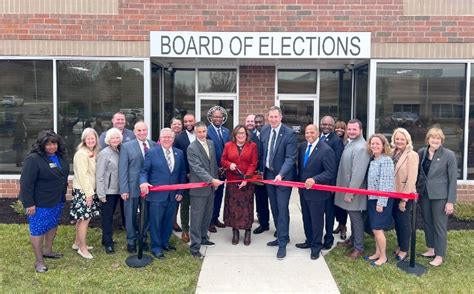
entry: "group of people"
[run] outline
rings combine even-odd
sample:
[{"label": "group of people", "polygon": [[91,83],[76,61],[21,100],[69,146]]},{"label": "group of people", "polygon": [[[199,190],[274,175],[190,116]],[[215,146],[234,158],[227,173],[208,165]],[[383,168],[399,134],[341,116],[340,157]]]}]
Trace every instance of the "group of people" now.
[{"label": "group of people", "polygon": [[[267,125],[263,115],[250,115],[231,131],[223,126],[224,111],[216,107],[210,114],[210,125],[196,121],[194,115],[186,114],[182,120],[172,119],[170,128],[161,129],[158,143],[148,140],[148,126],[142,121],[136,122],[133,132],[125,128],[125,114],[118,112],[112,119],[113,127],[99,136],[93,128],[85,128],[73,160],[74,173],[70,214],[76,225],[76,236],[72,246],[82,258],[93,259],[87,241],[87,231],[90,219],[102,214],[102,244],[106,253],[111,254],[115,252],[113,236],[113,215],[118,202],[123,202],[123,220],[126,230],[127,252],[135,253],[139,241],[147,251],[147,233],[139,240],[137,217],[140,201],[146,200],[144,231],[150,233],[150,250],[155,258],[164,259],[166,252],[177,250],[170,242],[171,230],[182,231],[181,238],[186,243],[190,241],[190,253],[197,258],[202,258],[201,246],[214,246],[207,232],[216,233],[218,228],[232,227],[232,244],[237,245],[240,241],[240,231],[244,231],[243,244],[250,245],[255,203],[259,225],[252,233],[259,234],[269,230],[269,215],[271,210],[276,230],[274,239],[266,244],[278,248],[276,258],[284,260],[289,240],[289,202],[292,188],[279,184],[280,180],[304,182],[305,189],[299,189],[305,237],[305,242],[295,244],[300,249],[310,249],[310,259],[318,259],[321,251],[332,248],[335,234],[341,234],[341,239],[346,239],[346,224],[348,215],[351,221],[351,237],[337,245],[350,249],[346,256],[354,259],[362,257],[378,267],[387,262],[385,230],[390,229],[394,220],[398,243],[394,253],[397,260],[404,260],[407,256],[410,231],[412,200],[316,190],[311,189],[314,184],[335,185],[342,187],[411,193],[419,192],[425,226],[425,233],[428,250],[421,255],[432,259],[432,266],[440,266],[446,253],[447,237],[447,216],[452,213],[456,195],[457,168],[454,153],[443,146],[444,136],[440,128],[431,128],[426,137],[427,146],[414,153],[410,134],[403,128],[394,130],[391,145],[383,134],[373,134],[366,143],[363,134],[362,122],[354,118],[346,124],[327,115],[322,118],[319,126],[312,124],[305,127],[305,142],[298,144],[294,130],[282,123],[282,113],[279,107],[271,106],[267,114]],[[35,256],[35,269],[38,273],[48,271],[43,258],[61,258],[62,254],[53,251],[52,247],[68,186],[69,163],[66,157],[62,137],[51,131],[42,131],[24,163],[21,178],[20,198],[26,210],[30,226],[30,238]],[[367,211],[370,227],[375,237],[376,251],[371,255],[364,255],[364,211]],[[185,183],[208,183],[197,188],[156,191],[150,187]],[[251,179],[257,175],[272,181],[272,185],[255,184]],[[223,223],[219,220],[225,186],[225,194]],[[179,210],[181,227],[175,221]],[[334,231],[334,219],[339,222]],[[225,184],[225,180],[238,180]]]}]

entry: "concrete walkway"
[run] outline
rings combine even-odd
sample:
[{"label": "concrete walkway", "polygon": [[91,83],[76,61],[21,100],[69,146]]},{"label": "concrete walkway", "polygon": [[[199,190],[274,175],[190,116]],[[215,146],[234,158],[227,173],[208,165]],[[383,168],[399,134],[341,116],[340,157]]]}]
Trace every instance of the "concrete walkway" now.
[{"label": "concrete walkway", "polygon": [[[204,246],[201,251],[205,256],[199,278],[196,293],[272,293],[276,292],[285,293],[340,293],[322,255],[317,261],[310,260],[310,249],[303,250],[296,248],[294,244],[304,242],[304,236],[299,197],[295,188],[290,201],[290,243],[287,247],[287,257],[281,261],[276,259],[277,248],[265,246],[267,242],[273,240],[274,227],[272,222],[271,229],[259,235],[252,234],[252,242],[250,246],[243,246],[243,231],[240,235],[241,239],[238,245],[231,245],[232,232],[231,228],[219,229],[217,233],[211,235],[211,240],[216,243],[215,247],[206,249]],[[255,222],[253,229],[258,226]]]}]

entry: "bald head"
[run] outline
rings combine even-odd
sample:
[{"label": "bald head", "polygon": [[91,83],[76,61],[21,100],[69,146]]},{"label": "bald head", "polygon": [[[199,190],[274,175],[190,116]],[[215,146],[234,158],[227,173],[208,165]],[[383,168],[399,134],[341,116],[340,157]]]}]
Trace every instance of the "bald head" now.
[{"label": "bald head", "polygon": [[319,131],[317,126],[313,124],[310,124],[306,126],[305,131],[305,138],[308,143],[313,144],[319,136]]},{"label": "bald head", "polygon": [[322,133],[326,135],[334,131],[335,123],[335,121],[333,117],[328,115],[322,118],[320,122],[320,128]]},{"label": "bald head", "polygon": [[255,115],[251,114],[247,116],[245,120],[245,125],[249,131],[253,131],[255,128]]}]

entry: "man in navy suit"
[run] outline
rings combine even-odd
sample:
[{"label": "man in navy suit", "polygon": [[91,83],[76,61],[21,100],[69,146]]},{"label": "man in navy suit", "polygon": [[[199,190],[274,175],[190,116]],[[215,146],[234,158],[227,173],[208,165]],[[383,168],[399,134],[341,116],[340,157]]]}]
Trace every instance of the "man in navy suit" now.
[{"label": "man in navy suit", "polygon": [[[335,123],[334,117],[326,115],[322,118],[320,122],[320,129],[321,131],[320,140],[325,142],[331,147],[335,154],[336,172],[334,177],[330,185],[336,185],[337,170],[342,153],[344,150],[344,144],[339,136],[338,137],[334,131]],[[331,249],[334,241],[333,231],[334,223],[334,215],[335,211],[334,204],[334,192],[331,192],[329,198],[325,202],[325,232],[323,248],[325,250]]]},{"label": "man in navy suit", "polygon": [[306,142],[300,144],[298,168],[299,174],[299,181],[305,183],[306,189],[299,189],[304,228],[306,238],[305,242],[296,244],[296,247],[303,249],[310,248],[311,252],[310,256],[312,260],[318,259],[323,246],[322,242],[324,222],[324,217],[325,201],[331,197],[331,192],[318,190],[309,189],[315,184],[330,185],[336,176],[335,154],[331,147],[319,138],[319,133],[316,125],[310,124],[305,128],[305,136]]},{"label": "man in navy suit", "polygon": [[[189,182],[189,172],[190,174],[189,165],[187,159],[187,148],[196,138],[194,129],[196,121],[195,120],[195,116],[192,114],[187,114],[183,117],[184,131],[179,134],[176,138],[174,142],[174,146],[182,151],[184,156],[186,168],[186,181]],[[181,203],[180,216],[181,222],[181,226],[183,231],[181,237],[182,241],[186,243],[190,242],[189,228],[190,202],[190,198],[189,189],[185,189],[183,193],[183,199]]]},{"label": "man in navy suit", "polygon": [[[156,143],[147,139],[148,131],[147,125],[142,121],[138,121],[134,127],[134,133],[137,138],[122,145],[121,146],[119,162],[119,190],[124,203],[125,220],[127,244],[127,251],[130,253],[136,253],[137,228],[137,213],[140,201],[140,187],[139,174],[143,166],[145,154],[153,147],[157,144]],[[147,219],[145,219],[144,230],[146,233],[148,227],[147,223]]]},{"label": "man in navy suit", "polygon": [[181,150],[172,147],[175,134],[170,128],[163,128],[160,133],[160,146],[152,149],[146,154],[143,168],[140,173],[140,188],[141,192],[147,195],[146,199],[149,204],[149,212],[151,243],[151,251],[154,257],[161,259],[165,258],[163,251],[173,251],[177,249],[174,246],[170,245],[169,240],[173,229],[174,217],[178,202],[182,200],[183,190],[177,190],[157,192],[149,192],[149,186],[178,184],[185,183],[186,170],[183,153]]},{"label": "man in navy suit", "polygon": [[[262,128],[261,137],[264,153],[263,157],[264,171],[264,179],[272,180],[276,183],[283,180],[292,181],[296,179],[296,166],[295,166],[297,150],[297,140],[295,132],[292,129],[281,123],[282,119],[282,113],[280,108],[276,106],[271,106],[268,112],[268,120],[269,124]],[[289,201],[292,188],[272,185],[267,185],[267,190],[275,226],[277,230],[277,239],[266,244],[269,246],[278,246],[277,258],[281,260],[286,257],[286,246],[289,241]]]},{"label": "man in navy suit", "polygon": [[[214,144],[217,164],[220,168],[220,163],[225,143],[227,143],[230,139],[230,131],[226,127],[222,126],[223,120],[223,114],[220,109],[215,109],[211,114],[211,123],[208,127],[207,135],[207,139],[211,140]],[[224,228],[226,226],[218,219],[220,213],[224,190],[224,185],[221,185],[216,189],[215,193],[213,213],[210,226],[209,227],[209,231],[213,233],[217,232],[216,226],[220,228]]]}]

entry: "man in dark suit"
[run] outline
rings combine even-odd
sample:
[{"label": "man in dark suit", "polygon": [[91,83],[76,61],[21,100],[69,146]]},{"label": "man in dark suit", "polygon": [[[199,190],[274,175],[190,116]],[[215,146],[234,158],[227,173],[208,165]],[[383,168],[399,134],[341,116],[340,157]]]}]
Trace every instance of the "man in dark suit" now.
[{"label": "man in dark suit", "polygon": [[[126,143],[121,146],[119,162],[119,188],[121,197],[124,201],[125,223],[126,228],[127,248],[129,253],[136,253],[137,225],[136,221],[137,217],[137,213],[140,201],[140,187],[139,174],[143,165],[145,155],[156,143],[147,139],[148,131],[147,125],[142,121],[138,121],[134,127],[134,133],[137,138]],[[147,221],[145,221],[144,227],[147,228]]]},{"label": "man in dark suit", "polygon": [[[335,154],[336,171],[334,176],[330,184],[335,186],[336,180],[337,170],[342,153],[344,150],[344,144],[339,136],[338,137],[334,131],[335,123],[334,117],[326,115],[322,118],[320,122],[320,129],[321,131],[320,140],[326,143],[331,147]],[[325,233],[323,247],[324,250],[328,250],[331,249],[334,241],[333,231],[334,223],[334,197],[335,193],[331,192],[329,198],[325,202],[325,208],[324,212],[325,218]]]},{"label": "man in dark suit", "polygon": [[[255,198],[256,208],[259,225],[253,232],[255,234],[259,234],[265,231],[269,230],[269,218],[268,197],[266,187],[262,185],[255,185]],[[263,164],[263,146],[260,139],[260,133],[264,118],[263,115],[258,115],[258,120],[261,118],[261,122],[259,121],[259,126],[257,130],[255,121],[257,120],[257,116],[252,114],[247,116],[245,121],[245,125],[251,134],[250,139],[252,142],[256,143],[258,150],[258,162],[257,171],[263,172],[264,165]]]},{"label": "man in dark suit", "polygon": [[311,248],[311,260],[317,260],[323,247],[322,241],[324,222],[324,217],[325,203],[331,196],[331,192],[309,189],[315,184],[319,184],[328,185],[332,183],[336,175],[335,153],[324,141],[319,138],[319,131],[315,125],[309,124],[305,130],[305,136],[306,142],[302,143],[299,148],[299,160],[298,165],[299,177],[299,181],[305,183],[306,189],[299,189],[304,228],[306,238],[305,242],[296,244],[296,247],[303,249]]},{"label": "man in dark suit", "polygon": [[183,190],[177,190],[158,192],[149,192],[149,186],[178,184],[185,183],[186,172],[183,151],[172,147],[175,134],[170,128],[163,128],[160,133],[160,147],[154,148],[147,153],[145,157],[144,165],[140,173],[140,191],[146,195],[146,199],[149,205],[148,209],[149,213],[151,244],[151,251],[154,257],[161,259],[165,258],[163,251],[173,251],[177,249],[174,246],[170,245],[169,240],[173,229],[174,217],[178,202],[182,200]]},{"label": "man in dark suit", "polygon": [[218,179],[217,170],[218,170],[213,142],[206,139],[207,135],[207,127],[202,121],[195,124],[196,140],[190,144],[187,150],[187,156],[190,169],[190,183],[203,182],[210,183],[210,186],[190,190],[191,206],[191,227],[190,225],[191,241],[190,250],[193,257],[198,258],[204,257],[200,252],[201,245],[212,247],[216,245],[209,240],[207,233],[211,220],[214,202],[214,193],[216,188],[224,183]]},{"label": "man in dark suit", "polygon": [[[281,123],[282,117],[282,113],[280,108],[276,106],[271,106],[268,112],[268,120],[269,124],[262,128],[261,135],[261,139],[264,151],[263,162],[265,167],[264,172],[264,178],[272,180],[277,183],[283,180],[292,181],[296,179],[296,166],[295,166],[297,150],[297,140],[295,132],[293,130]],[[272,214],[277,231],[277,239],[266,244],[269,246],[278,246],[277,258],[282,259],[286,257],[286,246],[289,241],[289,201],[292,188],[273,185],[267,185],[267,190],[272,212]]]},{"label": "man in dark suit", "polygon": [[[189,182],[189,165],[187,159],[187,149],[190,144],[196,139],[194,129],[196,121],[195,120],[195,116],[192,114],[187,114],[183,117],[184,131],[179,134],[176,138],[174,142],[174,146],[182,151],[184,155],[186,170],[186,182]],[[181,237],[182,241],[186,243],[190,242],[189,229],[189,218],[190,200],[189,189],[185,189],[183,193],[183,199],[182,199],[180,212],[181,226],[183,231]]]},{"label": "man in dark suit", "polygon": [[[225,143],[227,143],[230,139],[230,131],[226,127],[222,126],[223,120],[223,114],[220,109],[215,109],[211,115],[211,123],[208,127],[207,134],[207,139],[211,140],[214,143],[216,159],[218,167],[220,167],[220,162],[224,147]],[[216,189],[215,193],[213,213],[211,223],[209,227],[209,231],[213,233],[217,232],[216,226],[220,228],[224,228],[226,226],[218,219],[220,213],[224,190],[224,186],[222,185]]]}]

